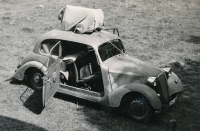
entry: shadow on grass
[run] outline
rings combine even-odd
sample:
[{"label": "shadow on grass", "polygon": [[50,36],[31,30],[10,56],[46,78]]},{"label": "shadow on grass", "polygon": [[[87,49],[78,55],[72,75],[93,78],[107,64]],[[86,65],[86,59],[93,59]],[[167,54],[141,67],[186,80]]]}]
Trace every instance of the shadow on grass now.
[{"label": "shadow on grass", "polygon": [[37,114],[41,114],[41,112],[42,112],[44,108],[42,102],[42,93],[40,92],[33,91],[33,90],[29,88],[28,87],[26,91],[25,89],[25,91],[20,97],[20,98],[23,102],[23,105],[28,109],[34,113]]},{"label": "shadow on grass", "polygon": [[113,109],[106,107],[105,107],[97,103],[89,101],[79,98],[65,94],[58,92],[54,95],[54,98],[57,98],[62,100],[71,102],[75,104],[82,105],[80,106],[85,106],[91,108],[95,110],[102,111],[109,111]]},{"label": "shadow on grass", "polygon": [[[44,108],[43,109],[42,98],[42,92],[39,92],[35,91],[32,89],[28,87],[27,87],[25,91],[21,94],[20,99],[23,103],[24,106],[31,111],[36,114],[41,114],[41,112],[42,112]],[[15,79],[10,79],[10,84],[23,85],[29,86],[28,85],[26,81],[19,81]]]},{"label": "shadow on grass", "polygon": [[[200,90],[198,87],[200,84],[199,77],[200,79],[200,62],[194,61],[187,59],[183,64],[179,62],[175,62],[168,65],[173,69],[173,70],[181,79],[184,85],[184,90],[183,95],[179,98],[175,104],[170,107],[164,112],[158,115],[153,116],[148,124],[141,124],[130,120],[121,115],[120,111],[112,108],[108,108],[100,105],[96,103],[81,99],[61,93],[57,93],[53,96],[56,98],[71,102],[77,104],[82,106],[75,109],[80,111],[80,113],[83,113],[85,117],[84,119],[89,123],[100,130],[128,130],[170,130],[170,125],[169,121],[175,119],[177,122],[177,130],[200,130],[200,127],[197,120],[199,119],[200,115],[198,112],[200,107],[199,102]],[[42,110],[42,106],[41,93],[30,91],[26,94],[30,94],[24,102],[24,106],[36,114],[40,114]]]},{"label": "shadow on grass", "polygon": [[[144,125],[146,124],[135,122],[125,117],[119,108],[115,108],[107,107],[101,105],[97,103],[92,102],[78,98],[68,95],[64,94],[59,92],[54,95],[55,98],[61,99],[65,101],[71,102],[75,104],[77,104],[82,107],[76,108],[76,110],[79,110],[84,114],[85,118],[86,121],[91,124],[99,130],[111,130],[115,131],[122,130],[127,130],[125,131],[134,130],[136,126],[138,129],[146,129],[147,131],[148,127]],[[143,127],[144,126],[146,127]]]},{"label": "shadow on grass", "polygon": [[5,80],[6,81],[10,81],[10,84],[23,85],[27,85],[27,82],[25,80],[21,81],[18,80],[12,77]]},{"label": "shadow on grass", "polygon": [[200,87],[199,89],[200,81],[199,82],[200,74],[200,61],[196,61],[188,59],[184,59],[184,63],[176,62],[170,63],[169,65],[172,69],[178,76],[181,80],[183,84],[183,93],[177,100],[175,104],[170,107],[165,111],[159,115],[153,116],[151,123],[151,127],[154,127],[159,126],[157,127],[162,128],[166,127],[166,129],[169,129],[169,125],[170,125],[169,121],[173,119],[177,120],[177,130],[200,130],[200,126],[197,120],[200,116],[199,112],[200,104],[199,106],[200,96]]},{"label": "shadow on grass", "polygon": [[196,44],[200,44],[200,36],[190,36],[189,40],[186,41],[189,42]]},{"label": "shadow on grass", "polygon": [[3,116],[0,116],[0,131],[25,131],[29,130],[40,131],[45,131],[47,130],[41,127],[36,126],[36,125],[21,121],[16,119]]},{"label": "shadow on grass", "polygon": [[198,61],[191,60],[189,59],[185,59],[184,62],[185,60],[184,64],[182,64],[179,62],[170,63],[170,65],[169,65],[172,69],[180,78],[185,86],[188,87],[188,85],[193,86],[199,86],[200,84],[199,78],[200,76],[200,60]]}]

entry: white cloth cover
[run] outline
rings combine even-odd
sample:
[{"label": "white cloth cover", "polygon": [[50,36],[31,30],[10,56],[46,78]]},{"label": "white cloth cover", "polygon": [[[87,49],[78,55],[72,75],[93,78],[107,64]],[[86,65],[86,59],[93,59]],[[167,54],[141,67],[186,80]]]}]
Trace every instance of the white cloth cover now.
[{"label": "white cloth cover", "polygon": [[102,10],[100,9],[93,9],[81,7],[75,6],[66,5],[64,13],[63,18],[61,21],[61,26],[63,30],[72,30],[76,29],[79,33],[83,33],[89,31],[99,28],[103,28],[104,20],[104,15]]}]

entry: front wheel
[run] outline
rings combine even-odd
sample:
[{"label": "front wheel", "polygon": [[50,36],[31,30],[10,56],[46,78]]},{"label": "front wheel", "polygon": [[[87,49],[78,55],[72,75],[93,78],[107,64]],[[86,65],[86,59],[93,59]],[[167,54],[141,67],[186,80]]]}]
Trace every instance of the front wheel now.
[{"label": "front wheel", "polygon": [[151,115],[151,106],[149,102],[143,95],[140,94],[135,96],[130,96],[125,99],[124,103],[124,107],[123,107],[125,110],[126,115],[131,119],[138,122],[148,122]]},{"label": "front wheel", "polygon": [[44,74],[38,69],[33,69],[29,72],[28,76],[28,80],[30,87],[37,91],[42,91],[43,87],[43,78]]}]

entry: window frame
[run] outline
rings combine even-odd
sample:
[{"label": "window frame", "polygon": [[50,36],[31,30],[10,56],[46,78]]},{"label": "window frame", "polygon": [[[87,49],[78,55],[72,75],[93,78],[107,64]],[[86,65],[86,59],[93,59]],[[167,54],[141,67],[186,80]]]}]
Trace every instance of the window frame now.
[{"label": "window frame", "polygon": [[[39,51],[39,53],[46,56],[50,56],[49,55],[56,59],[57,58],[62,56],[62,50],[61,41],[63,40],[55,39],[47,39],[43,40],[40,44]],[[50,41],[51,40],[57,40],[57,41],[51,48],[49,51],[49,54],[41,51],[42,49],[42,45],[45,44],[44,41]],[[52,54],[53,48],[55,48],[57,46],[57,42],[59,44],[59,46],[58,50],[59,48],[58,55],[54,55]]]},{"label": "window frame", "polygon": [[[105,44],[108,43],[110,44],[111,41],[112,44],[111,45],[115,48],[117,48],[112,45],[114,42],[112,41],[118,40],[120,43],[122,50],[123,54],[124,53],[126,53],[126,52],[125,48],[121,39],[113,39],[108,41],[107,41],[103,43],[97,47],[97,51],[101,61],[104,62],[109,59],[115,56],[116,56],[116,55],[110,56],[112,57],[105,59],[107,60],[102,60],[101,56],[99,52],[99,47],[100,47]],[[121,52],[120,55],[121,54],[122,54]],[[118,53],[117,56],[118,55],[119,55]]]}]

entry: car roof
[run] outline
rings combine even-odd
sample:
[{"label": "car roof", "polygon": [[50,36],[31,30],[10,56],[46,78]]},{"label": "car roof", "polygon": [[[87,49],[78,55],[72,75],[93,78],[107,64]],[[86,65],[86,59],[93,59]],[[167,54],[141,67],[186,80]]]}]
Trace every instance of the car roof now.
[{"label": "car roof", "polygon": [[110,40],[115,39],[119,39],[119,37],[106,31],[102,31],[90,33],[80,34],[75,33],[72,31],[55,30],[52,30],[40,36],[37,41],[35,46],[34,50],[36,50],[41,47],[40,46],[41,42],[47,39],[56,39],[70,41],[84,44],[92,46],[93,48],[97,47],[102,44]]}]

